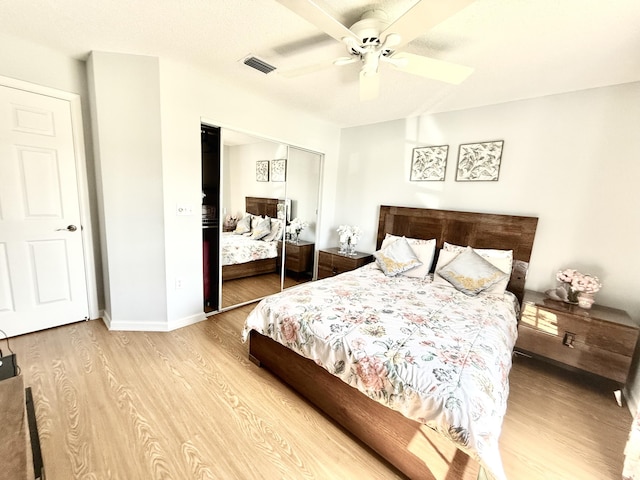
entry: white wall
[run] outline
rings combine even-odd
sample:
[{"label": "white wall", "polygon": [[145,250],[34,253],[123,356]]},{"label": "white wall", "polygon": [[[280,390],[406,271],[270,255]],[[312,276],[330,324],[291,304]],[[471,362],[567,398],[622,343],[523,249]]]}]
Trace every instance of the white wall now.
[{"label": "white wall", "polygon": [[269,160],[286,158],[287,152],[287,145],[271,142],[260,142],[252,144],[225,147],[226,156],[223,156],[223,163],[228,174],[229,183],[223,197],[230,199],[222,203],[223,209],[227,209],[226,213],[243,216],[246,210],[246,196],[273,198],[286,198],[286,184],[282,182],[257,182],[256,177],[256,160]]},{"label": "white wall", "polygon": [[111,328],[120,329],[151,330],[164,329],[166,324],[166,308],[163,188],[159,75],[158,58],[151,57],[92,52],[88,65],[91,91],[93,131],[95,137],[97,182],[100,188],[99,199],[100,208],[105,291],[106,295],[105,320]]},{"label": "white wall", "polygon": [[292,200],[292,219],[297,217],[309,224],[301,233],[299,239],[314,242],[318,234],[317,223],[317,215],[321,167],[321,156],[316,153],[290,147],[287,168],[287,197]]},{"label": "white wall", "polygon": [[[337,127],[274,103],[215,76],[214,72],[205,72],[174,61],[160,59],[160,72],[165,220],[165,252],[168,311],[168,322],[173,327],[186,324],[202,312],[202,275],[201,218],[199,208],[201,203],[200,144],[200,122],[241,131],[275,141],[297,146],[326,154],[325,169],[324,196],[327,200],[323,207],[327,221],[332,222],[338,146],[340,132]],[[181,217],[175,216],[175,206],[178,202],[192,204],[198,210],[196,215]],[[176,276],[185,279],[182,289],[176,290],[173,283]],[[328,242],[328,237],[318,240]]]}]

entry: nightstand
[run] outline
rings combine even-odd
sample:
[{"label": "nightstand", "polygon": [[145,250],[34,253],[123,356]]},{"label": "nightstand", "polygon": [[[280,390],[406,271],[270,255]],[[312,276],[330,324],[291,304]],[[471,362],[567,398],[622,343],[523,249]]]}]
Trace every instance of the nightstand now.
[{"label": "nightstand", "polygon": [[[285,242],[285,269],[298,274],[312,272],[313,266],[313,260],[315,243],[299,240],[298,243]],[[279,241],[279,249],[283,246]]]},{"label": "nightstand", "polygon": [[334,276],[347,271],[353,270],[373,261],[373,255],[367,253],[357,252],[355,256],[340,254],[338,248],[327,248],[319,251],[318,266],[318,279]]},{"label": "nightstand", "polygon": [[625,311],[595,304],[590,310],[547,298],[544,293],[527,290],[524,296],[516,346],[516,350],[535,357],[551,360],[564,366],[568,366],[613,380],[621,384],[626,382],[639,333],[639,326]]}]

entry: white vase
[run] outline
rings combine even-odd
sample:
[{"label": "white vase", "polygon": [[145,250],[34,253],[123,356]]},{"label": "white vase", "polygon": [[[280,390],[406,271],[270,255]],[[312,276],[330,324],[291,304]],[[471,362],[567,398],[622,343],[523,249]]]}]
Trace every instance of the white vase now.
[{"label": "white vase", "polygon": [[578,306],[585,309],[590,309],[595,301],[593,293],[587,293],[583,292],[579,294],[578,299]]}]

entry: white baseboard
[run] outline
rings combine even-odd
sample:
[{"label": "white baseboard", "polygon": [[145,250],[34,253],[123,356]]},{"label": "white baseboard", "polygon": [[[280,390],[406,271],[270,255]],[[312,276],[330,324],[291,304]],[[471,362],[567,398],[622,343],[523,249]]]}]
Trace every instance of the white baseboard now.
[{"label": "white baseboard", "polygon": [[112,320],[108,313],[104,310],[102,318],[108,330],[117,331],[150,331],[167,332],[206,320],[207,318],[204,312],[187,317],[182,318],[168,322],[126,321],[128,320]]}]

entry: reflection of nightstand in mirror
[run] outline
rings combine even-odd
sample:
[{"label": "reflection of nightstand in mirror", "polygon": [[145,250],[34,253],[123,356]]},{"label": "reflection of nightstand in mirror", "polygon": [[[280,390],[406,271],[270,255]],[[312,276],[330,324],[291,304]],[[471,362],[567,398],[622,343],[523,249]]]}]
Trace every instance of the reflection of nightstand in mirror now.
[{"label": "reflection of nightstand in mirror", "polygon": [[361,252],[356,252],[356,256],[340,254],[338,248],[326,248],[319,251],[318,270],[318,279],[334,276],[363,266],[373,261],[373,255]]},{"label": "reflection of nightstand in mirror", "polygon": [[[313,260],[315,243],[299,240],[298,243],[285,242],[285,270],[299,274],[307,274],[312,275],[313,265]],[[282,242],[279,242],[279,248],[281,252]]]}]

